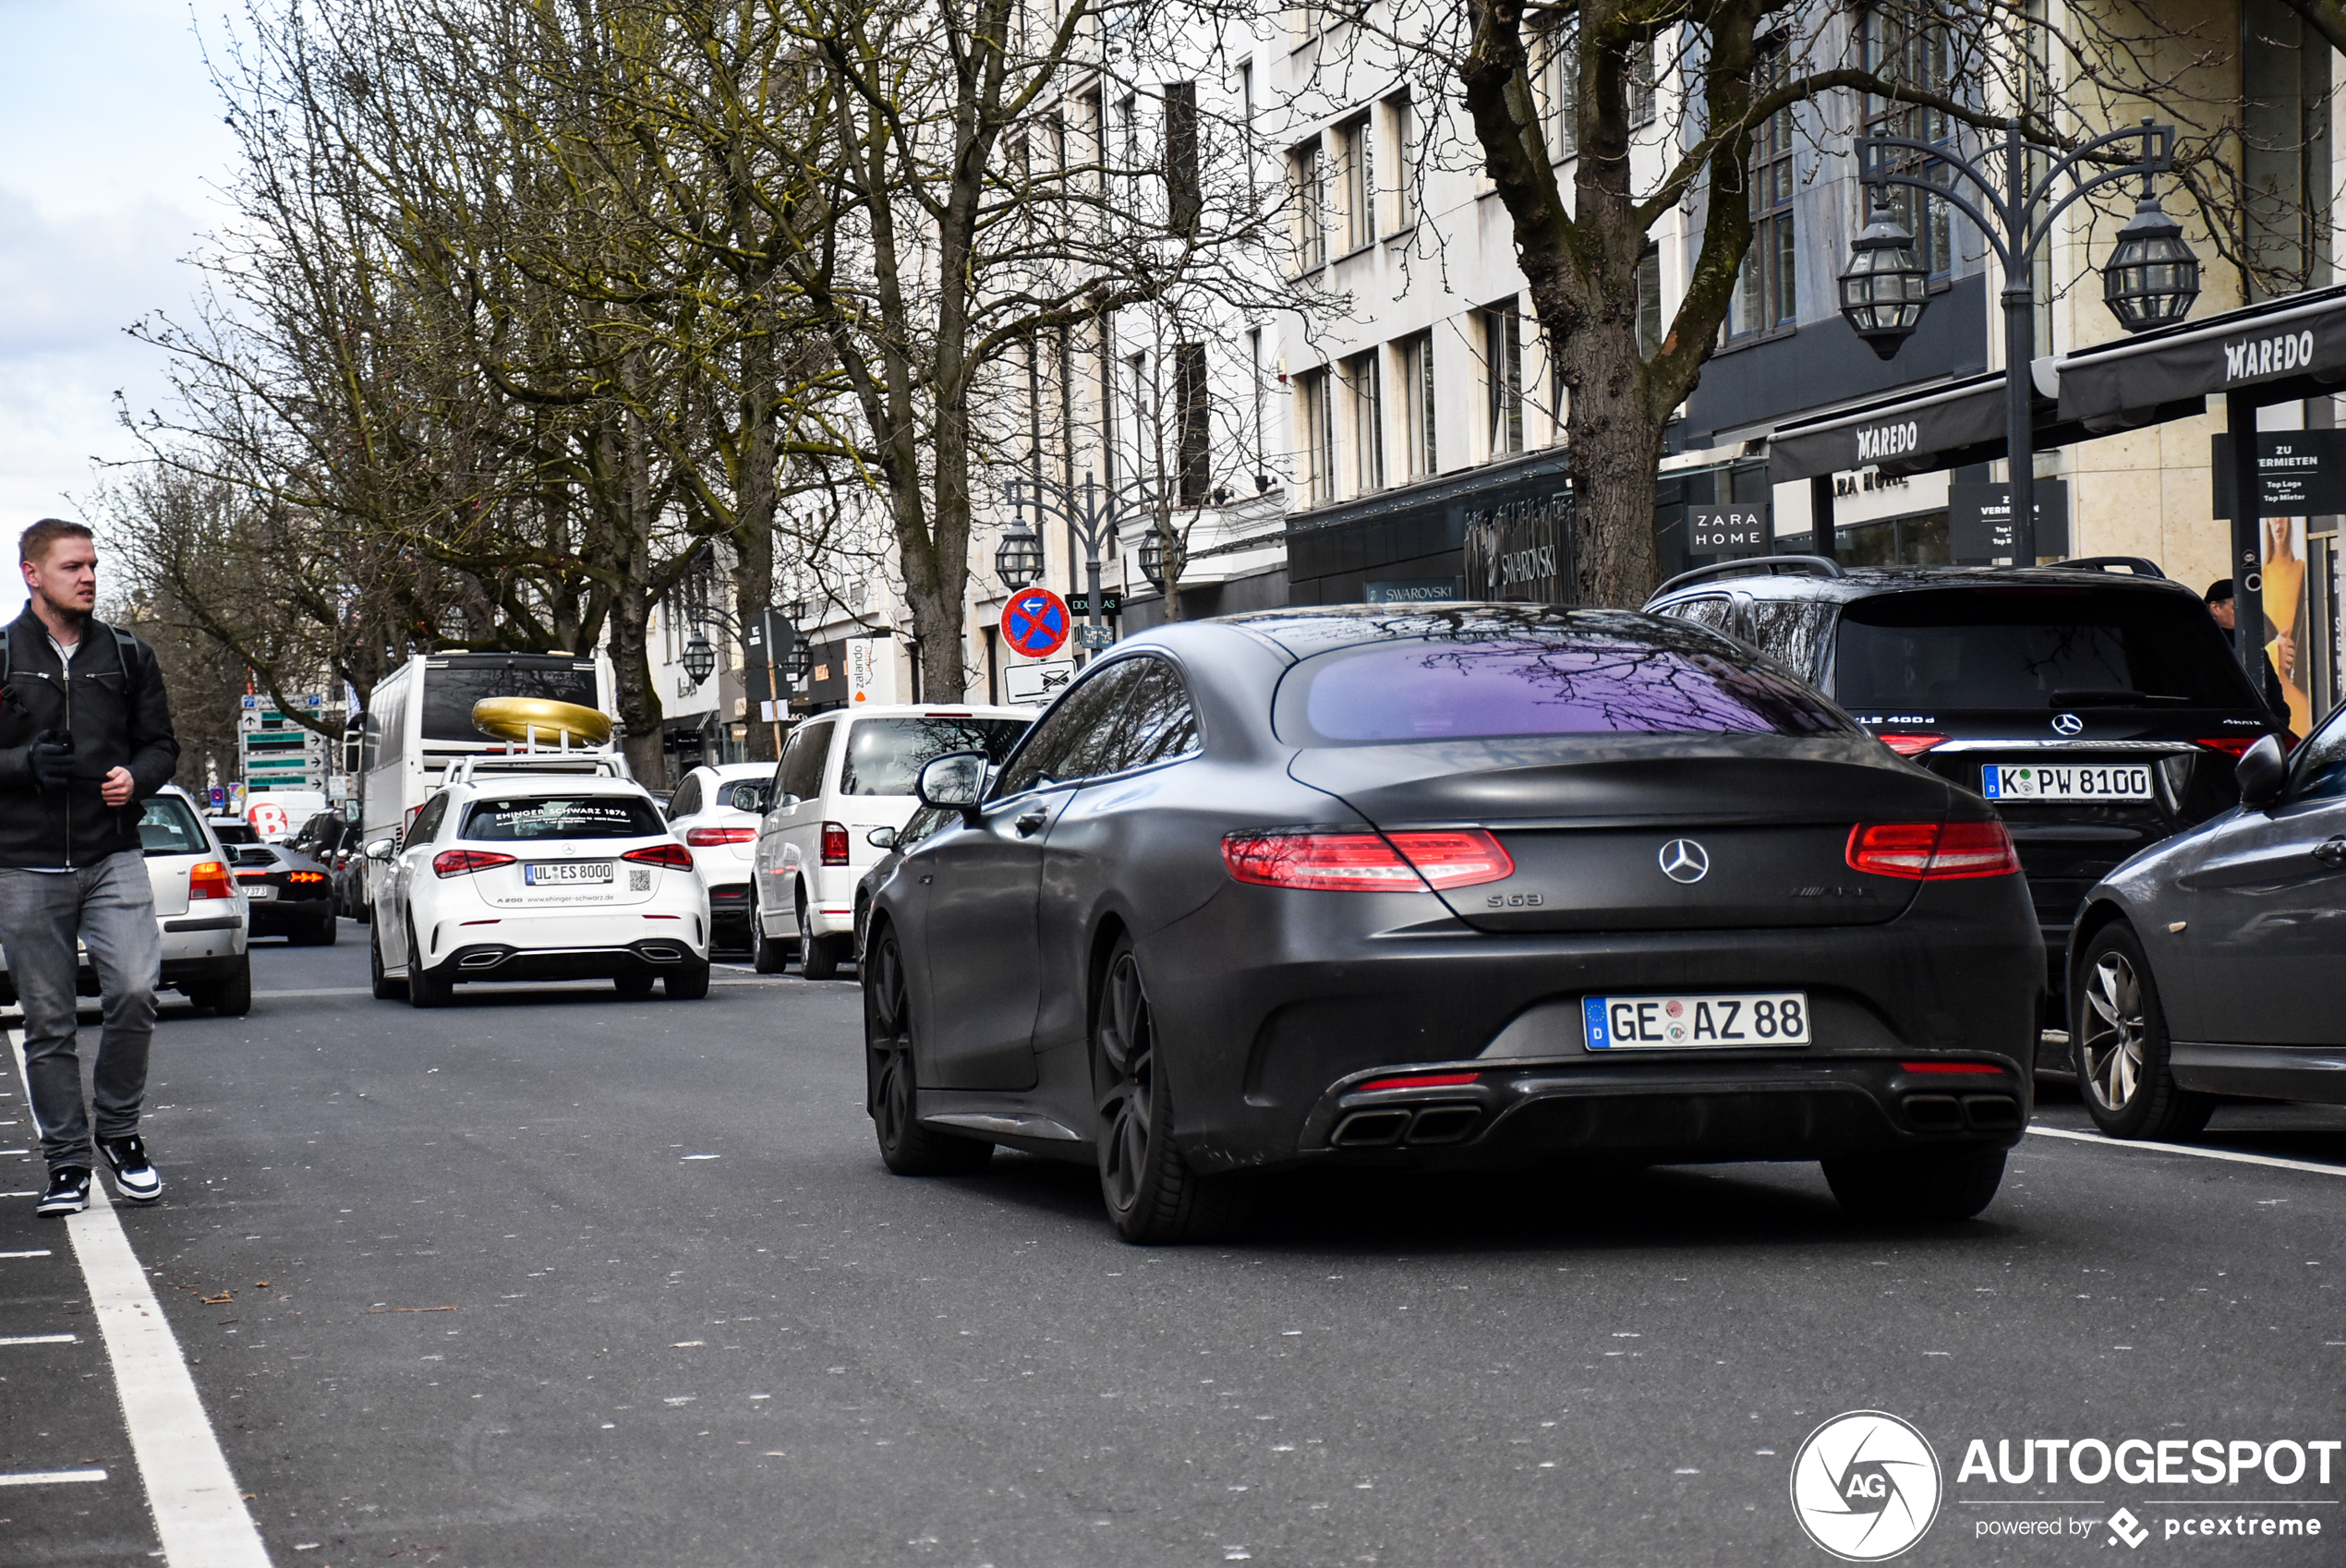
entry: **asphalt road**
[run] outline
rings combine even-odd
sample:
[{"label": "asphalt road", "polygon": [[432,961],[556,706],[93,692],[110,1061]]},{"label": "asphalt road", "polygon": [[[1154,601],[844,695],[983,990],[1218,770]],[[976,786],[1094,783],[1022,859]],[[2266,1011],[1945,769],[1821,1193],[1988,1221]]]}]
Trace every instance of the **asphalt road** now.
[{"label": "asphalt road", "polygon": [[[1006,1155],[980,1178],[909,1182],[881,1169],[864,1116],[855,988],[723,971],[706,1002],[618,1001],[601,987],[460,991],[453,1009],[421,1013],[368,996],[361,927],[333,949],[256,948],[257,1006],[245,1020],[169,1015],[158,1040],[151,1140],[170,1191],[155,1209],[117,1211],[272,1562],[284,1565],[995,1564],[1822,1564],[1787,1495],[1796,1450],[1828,1417],[1873,1408],[1914,1422],[1942,1465],[1943,1507],[1903,1562],[2346,1562],[2346,1455],[2330,1478],[2140,1486],[1958,1479],[1969,1442],[2346,1439],[2346,1114],[2228,1107],[2206,1146],[2303,1163],[2304,1170],[2032,1135],[1982,1221],[1913,1232],[1845,1220],[1812,1166],[1718,1167],[1548,1182],[1361,1179],[1291,1184],[1244,1243],[1143,1251],[1113,1238],[1087,1172]],[[123,1412],[142,1396],[110,1367],[74,1248],[20,1196],[0,1200],[0,1478],[103,1468],[106,1479],[0,1485],[0,1564],[150,1563],[161,1550]],[[2320,1519],[2320,1538],[2198,1537],[2217,1517]],[[14,1070],[0,1087],[0,1148],[31,1147]],[[37,1161],[0,1154],[0,1189],[37,1186]],[[2122,1505],[2146,1532],[2132,1549],[2101,1522]],[[2042,1126],[2082,1127],[2076,1106],[2051,1104]],[[2051,1519],[2061,1537],[2005,1532]]]}]

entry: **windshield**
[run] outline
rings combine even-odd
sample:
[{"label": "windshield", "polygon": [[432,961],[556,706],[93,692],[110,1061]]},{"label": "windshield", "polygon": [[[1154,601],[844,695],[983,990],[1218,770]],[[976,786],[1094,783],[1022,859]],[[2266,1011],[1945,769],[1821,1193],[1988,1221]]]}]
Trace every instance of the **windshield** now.
[{"label": "windshield", "polygon": [[1845,731],[1846,721],[1807,688],[1734,653],[1724,641],[1695,633],[1663,645],[1626,637],[1565,633],[1480,640],[1414,640],[1381,644],[1307,659],[1282,683],[1276,705],[1280,738],[1300,743],[1346,743],[1570,734],[1746,732],[1804,735]]},{"label": "windshield", "polygon": [[853,723],[841,767],[840,792],[849,795],[912,796],[920,768],[936,757],[960,752],[982,752],[991,766],[1002,763],[1029,725],[1026,719],[924,717],[862,719]]},{"label": "windshield", "polygon": [[490,697],[542,698],[598,708],[594,666],[565,658],[515,656],[492,665],[427,666],[422,674],[423,694],[420,730],[423,741],[482,742],[487,739],[472,721],[474,704]]},{"label": "windshield", "polygon": [[1835,664],[1835,694],[1844,708],[1923,712],[1973,708],[2056,708],[2111,706],[2255,707],[2257,702],[2207,611],[2180,593],[2015,588],[1882,595],[1850,605],[1844,614]]},{"label": "windshield", "polygon": [[193,811],[179,797],[160,794],[144,802],[139,829],[144,853],[149,856],[209,853],[212,847]]},{"label": "windshield", "polygon": [[500,842],[647,838],[668,832],[650,801],[632,795],[592,795],[588,796],[514,798],[478,801],[468,807],[459,837],[469,840]]},{"label": "windshield", "polygon": [[213,830],[220,842],[224,845],[255,844],[260,841],[259,834],[251,826],[240,822],[215,823]]}]

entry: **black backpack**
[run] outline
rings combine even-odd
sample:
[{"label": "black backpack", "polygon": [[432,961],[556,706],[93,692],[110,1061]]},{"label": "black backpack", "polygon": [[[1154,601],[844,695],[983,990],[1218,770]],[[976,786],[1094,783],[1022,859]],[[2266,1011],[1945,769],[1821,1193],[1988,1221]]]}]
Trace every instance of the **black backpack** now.
[{"label": "black backpack", "polygon": [[[137,694],[137,666],[133,654],[139,645],[132,634],[116,627],[108,626],[116,642],[125,680],[124,692],[127,705],[135,712]],[[0,624],[0,686],[4,686],[12,672],[11,626]]]}]

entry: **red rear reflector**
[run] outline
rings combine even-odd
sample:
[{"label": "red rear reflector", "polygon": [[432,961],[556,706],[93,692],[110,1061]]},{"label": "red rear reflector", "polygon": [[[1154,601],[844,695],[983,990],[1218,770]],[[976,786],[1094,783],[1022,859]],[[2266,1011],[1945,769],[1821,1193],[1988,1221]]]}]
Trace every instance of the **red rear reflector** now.
[{"label": "red rear reflector", "polygon": [[826,866],[846,866],[849,862],[849,846],[847,830],[844,826],[837,823],[826,822],[821,826],[821,863]]},{"label": "red rear reflector", "polygon": [[1992,1064],[1943,1062],[1900,1062],[1900,1069],[1908,1073],[1982,1076],[1987,1075],[2001,1076],[2004,1069]]},{"label": "red rear reflector", "polygon": [[1233,834],[1223,840],[1224,862],[1236,880],[1257,885],[1324,890],[1418,890],[1463,887],[1505,879],[1515,872],[1511,857],[1492,835],[1481,829],[1404,831],[1386,836],[1374,833],[1317,832]]},{"label": "red rear reflector", "polygon": [[432,864],[435,874],[443,878],[473,874],[482,870],[515,863],[515,856],[498,852],[464,850],[450,850],[435,856]]},{"label": "red rear reflector", "polygon": [[1355,1086],[1349,1092],[1357,1092],[1400,1089],[1455,1087],[1469,1085],[1479,1081],[1480,1074],[1471,1072],[1397,1077],[1373,1080]]},{"label": "red rear reflector", "polygon": [[2254,735],[2202,738],[2195,741],[2194,744],[2236,758],[2240,757],[2262,737]]},{"label": "red rear reflector", "polygon": [[218,861],[206,861],[196,863],[189,871],[189,899],[232,898],[236,896],[236,887],[229,875],[225,864]]},{"label": "red rear reflector", "polygon": [[693,847],[713,847],[752,841],[757,837],[757,828],[739,826],[720,827],[697,827],[690,829],[686,835],[686,843]]},{"label": "red rear reflector", "polygon": [[1907,879],[1963,879],[2018,874],[2020,867],[2006,829],[2001,822],[1958,822],[1942,823],[1856,824],[1852,829],[1845,850],[1846,864],[1860,872]]},{"label": "red rear reflector", "polygon": [[1914,756],[1929,750],[1942,742],[1947,738],[1940,733],[1906,733],[1883,734],[1877,737],[1882,743],[1902,756]]},{"label": "red rear reflector", "polygon": [[624,852],[621,858],[631,862],[656,865],[671,869],[691,871],[695,864],[689,850],[671,840]]}]

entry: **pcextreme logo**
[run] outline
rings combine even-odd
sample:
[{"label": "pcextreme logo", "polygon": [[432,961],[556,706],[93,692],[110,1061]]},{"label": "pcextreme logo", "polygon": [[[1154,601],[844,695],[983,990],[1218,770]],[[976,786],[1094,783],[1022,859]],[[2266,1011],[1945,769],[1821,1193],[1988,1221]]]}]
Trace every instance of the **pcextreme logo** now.
[{"label": "pcextreme logo", "polygon": [[1824,1550],[1847,1562],[1874,1562],[1898,1556],[1922,1538],[1937,1516],[1942,1498],[1941,1474],[1937,1455],[1918,1430],[1902,1418],[1880,1411],[1855,1411],[1837,1416],[1817,1428],[1799,1448],[1792,1466],[1791,1497],[1796,1515],[1808,1537]]}]

